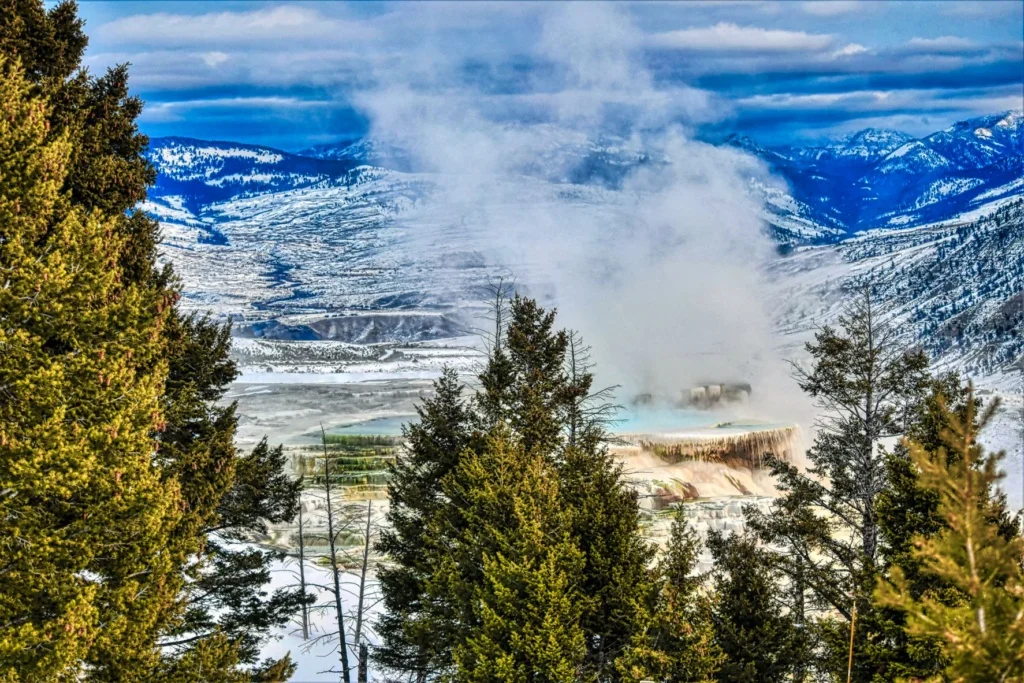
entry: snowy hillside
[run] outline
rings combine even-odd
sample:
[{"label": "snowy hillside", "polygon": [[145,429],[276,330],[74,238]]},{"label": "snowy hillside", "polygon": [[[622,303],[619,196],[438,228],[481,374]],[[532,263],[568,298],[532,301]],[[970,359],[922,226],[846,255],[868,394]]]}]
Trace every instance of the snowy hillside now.
[{"label": "snowy hillside", "polygon": [[230,142],[217,142],[174,137],[153,139],[146,155],[157,171],[156,183],[149,193],[150,201],[157,205],[184,207],[193,212],[198,212],[211,203],[260,194],[325,184],[344,176],[346,172],[357,165],[351,160],[324,160],[300,156],[269,148]]},{"label": "snowy hillside", "polygon": [[1018,199],[979,219],[940,224],[905,230],[872,231],[837,245],[800,249],[774,266],[785,293],[772,299],[777,302],[776,316],[785,331],[796,333],[835,319],[842,302],[868,284],[882,300],[889,318],[908,342],[921,344],[940,365],[956,366],[975,378],[994,377],[994,384],[1005,383],[997,377],[1013,373],[1024,357],[1024,200]]},{"label": "snowy hillside", "polygon": [[[541,215],[559,225],[587,225],[590,232],[573,238],[591,239],[608,261],[587,263],[602,278],[613,272],[618,248],[630,245],[630,231],[647,230],[641,217],[650,198],[621,184],[632,169],[661,162],[622,140],[597,140],[542,128],[513,176],[477,177],[472,195],[443,194],[450,179],[438,172],[418,173],[365,164],[397,158],[401,150],[366,140],[316,148],[305,157],[263,147],[176,139],[155,140],[149,154],[159,178],[144,207],[162,221],[164,255],[183,277],[185,305],[235,319],[235,335],[257,339],[413,344],[467,334],[490,281],[513,274],[520,285],[544,296],[560,254],[546,254],[542,264],[530,244],[494,238],[509,227],[491,222],[496,214],[522,222]],[[776,177],[751,177],[748,190],[760,200],[768,229],[779,243],[799,246],[791,256],[779,259],[776,273],[785,293],[770,298],[784,303],[776,313],[783,329],[802,329],[828,318],[841,298],[870,278],[914,340],[926,341],[932,354],[977,373],[1000,373],[1022,352],[1013,296],[1021,291],[1022,235],[1020,204],[1011,202],[1024,193],[1020,172],[1021,115],[1011,114],[974,119],[918,141],[892,131],[868,130],[818,148],[767,150],[749,139],[733,138],[729,144],[765,161]],[[995,218],[978,220],[1010,202]],[[848,237],[857,226],[875,229]],[[983,169],[968,167],[972,160],[988,164]],[[949,141],[967,136],[961,148]]]},{"label": "snowy hillside", "polygon": [[[774,238],[784,244],[834,241],[854,232],[880,227],[907,227],[946,220],[989,202],[1024,193],[1020,180],[1024,175],[1024,117],[1018,111],[966,120],[919,140],[898,131],[867,129],[824,145],[768,149],[747,138],[733,136],[724,143],[760,159],[781,182],[773,184],[752,178],[750,188],[763,202],[765,222]],[[353,168],[370,166],[393,174],[399,184],[414,170],[431,172],[397,144],[369,138],[322,145],[294,154],[258,146],[175,138],[155,138],[148,154],[157,171],[157,183],[150,193],[149,210],[168,220],[183,219],[182,209],[204,219],[195,225],[204,232],[204,239],[216,243],[225,240],[217,225],[215,204],[303,188],[322,188],[351,184]],[[559,185],[584,185],[616,190],[624,178],[645,165],[664,163],[630,141],[606,135],[594,140],[576,132],[553,127],[532,126],[526,154],[509,162],[517,174]]]}]

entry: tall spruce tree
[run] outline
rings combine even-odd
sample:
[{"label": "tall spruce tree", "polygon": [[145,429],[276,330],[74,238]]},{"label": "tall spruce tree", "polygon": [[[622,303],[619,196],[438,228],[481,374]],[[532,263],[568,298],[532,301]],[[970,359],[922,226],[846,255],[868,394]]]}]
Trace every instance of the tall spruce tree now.
[{"label": "tall spruce tree", "polygon": [[771,555],[760,548],[752,537],[734,535],[726,536],[713,531],[707,541],[714,560],[713,578],[714,600],[711,615],[715,642],[725,658],[714,679],[722,683],[745,683],[752,680],[761,683],[778,683],[791,680],[796,663],[804,655],[802,634],[796,627],[795,614],[784,606]]},{"label": "tall spruce tree", "polygon": [[580,679],[586,649],[579,617],[587,598],[579,593],[578,576],[583,568],[583,555],[573,541],[567,515],[559,499],[557,471],[540,454],[529,452],[501,425],[487,437],[479,452],[468,452],[442,483],[447,498],[462,502],[431,521],[431,533],[436,537],[450,536],[446,554],[437,565],[429,581],[427,593],[431,599],[449,603],[458,617],[453,656],[455,681],[491,682],[546,681],[553,683],[571,683]]},{"label": "tall spruce tree", "polygon": [[[915,575],[913,579],[898,566],[892,569],[891,582],[879,580],[876,596],[880,603],[906,613],[909,635],[939,645],[945,669],[930,680],[947,680],[965,683],[1024,680],[1024,540],[1015,535],[1008,538],[998,521],[1003,504],[994,490],[999,479],[998,464],[1003,454],[985,454],[976,437],[998,407],[995,402],[976,420],[976,404],[971,393],[966,397],[961,415],[946,410],[943,421],[950,426],[942,431],[941,445],[930,452],[922,443],[909,442],[908,450],[920,473],[921,485],[937,495],[942,528],[933,534],[917,536],[911,555]],[[922,590],[920,585],[931,578],[933,587]]]},{"label": "tall spruce tree", "polygon": [[[915,548],[918,540],[931,538],[948,527],[941,511],[939,491],[924,484],[917,464],[908,443],[933,457],[942,452],[949,467],[962,457],[958,450],[946,448],[946,434],[953,426],[950,417],[977,433],[981,426],[978,421],[982,405],[969,386],[957,373],[949,372],[933,379],[928,394],[909,421],[906,436],[886,458],[888,485],[879,498],[878,509],[886,577],[898,569],[905,587],[917,600],[926,594],[953,606],[967,598],[951,583],[943,583],[936,575],[927,572]],[[940,675],[948,664],[942,648],[942,639],[931,635],[915,635],[906,629],[906,612],[881,606],[890,611],[895,633],[888,655],[891,677],[925,679]],[[1004,493],[984,488],[979,491],[979,504],[989,522],[995,525],[1001,538],[1009,542],[1019,535],[1019,522],[1008,514]]]},{"label": "tall spruce tree", "polygon": [[462,387],[456,372],[449,367],[434,384],[434,395],[417,407],[418,421],[403,428],[407,446],[391,468],[388,489],[390,503],[377,548],[391,560],[378,571],[384,609],[376,628],[382,640],[373,657],[386,669],[404,674],[415,681],[429,680],[451,665],[451,641],[449,624],[439,622],[437,611],[426,595],[426,585],[437,559],[432,552],[427,524],[448,501],[441,490],[441,481],[456,468],[469,443],[471,414],[462,395]]},{"label": "tall spruce tree", "polygon": [[[214,585],[229,591],[221,605],[237,612],[221,624],[245,623],[249,638],[239,654],[245,664],[254,658],[252,642],[266,631],[268,619],[282,624],[298,596],[274,592],[263,607],[248,601],[233,604],[229,594],[265,575],[271,555],[263,554],[262,568],[256,567],[251,551],[227,559],[234,550],[205,542],[211,533],[258,533],[262,524],[250,518],[224,524],[222,498],[237,498],[241,492],[265,488],[276,495],[262,499],[267,506],[263,519],[272,521],[294,503],[294,492],[272,484],[281,473],[235,465],[239,454],[233,444],[236,421],[233,407],[218,404],[236,371],[229,358],[228,329],[207,319],[184,315],[177,307],[177,284],[170,266],[157,266],[158,223],[135,208],[154,179],[154,171],[142,154],[148,142],[135,124],[143,103],[128,93],[127,66],[119,66],[96,78],[80,67],[87,40],[74,2],[63,2],[47,10],[40,0],[0,0],[0,53],[20,61],[29,81],[28,92],[47,102],[48,139],[69,141],[70,151],[60,189],[73,205],[87,211],[100,210],[110,217],[116,237],[118,274],[125,283],[160,291],[162,320],[158,333],[169,368],[160,400],[161,419],[152,435],[158,446],[157,465],[168,485],[180,488],[185,513],[168,533],[167,549],[182,549],[175,561],[189,584],[215,573]],[[120,654],[132,645],[99,639],[92,650],[90,676],[97,679],[123,677],[132,660]],[[185,591],[178,599],[179,608],[137,618],[162,619],[163,641],[177,643],[182,611],[197,614],[188,604],[195,591]],[[203,646],[203,638],[167,648],[165,666],[188,654],[190,648],[202,648],[203,659],[226,642],[217,636],[217,647]]]},{"label": "tall spruce tree", "polygon": [[118,216],[76,206],[64,190],[72,146],[68,136],[51,134],[47,101],[32,92],[18,63],[0,57],[0,212],[0,434],[0,676],[8,680],[79,680],[87,674],[83,662],[101,665],[113,649],[122,649],[126,667],[150,670],[158,659],[153,644],[168,612],[173,612],[182,580],[178,564],[199,548],[199,538],[171,545],[166,540],[183,520],[184,497],[179,483],[153,467],[153,438],[163,426],[161,395],[168,368],[163,358],[167,343],[159,334],[170,312],[170,293],[150,283],[125,279],[119,258],[129,241],[118,229]]},{"label": "tall spruce tree", "polygon": [[[581,676],[614,681],[620,676],[613,663],[631,641],[657,594],[647,567],[653,551],[639,536],[639,504],[604,446],[602,393],[591,391],[592,377],[583,364],[572,365],[573,335],[555,329],[553,312],[546,311],[531,299],[509,295],[504,285],[496,289],[487,364],[479,376],[480,390],[463,400],[456,373],[448,371],[436,385],[436,395],[420,409],[421,423],[408,429],[409,448],[392,470],[390,521],[393,529],[383,533],[379,546],[395,563],[380,574],[387,613],[378,626],[383,642],[374,654],[377,661],[394,673],[420,682],[455,674],[454,654],[463,637],[465,614],[457,597],[426,590],[459,532],[464,516],[457,513],[465,501],[450,498],[439,483],[467,457],[482,455],[489,434],[497,427],[509,429],[509,437],[530,456],[541,458],[559,477],[559,504],[565,513],[575,547],[584,555],[583,569],[575,578],[583,586],[580,621],[585,645]],[[433,519],[448,519],[448,525],[429,524]]]},{"label": "tall spruce tree", "polygon": [[779,549],[776,561],[789,580],[806,587],[809,606],[821,615],[816,624],[820,642],[820,668],[834,676],[846,677],[851,623],[856,610],[856,621],[852,681],[889,680],[889,657],[893,638],[899,636],[888,615],[873,608],[871,594],[881,570],[881,532],[878,513],[879,498],[887,486],[885,453],[879,441],[902,434],[928,388],[927,358],[922,352],[905,349],[882,319],[868,289],[855,298],[839,321],[841,331],[826,326],[806,348],[814,361],[810,371],[797,370],[797,378],[802,389],[815,399],[824,416],[818,420],[816,440],[807,455],[812,465],[806,473],[775,457],[768,459],[781,496],[768,515],[752,510],[748,519],[751,529],[766,543]]},{"label": "tall spruce tree", "polygon": [[666,549],[658,564],[658,593],[654,608],[646,613],[641,628],[634,633],[631,643],[615,663],[623,680],[640,682],[650,680],[678,683],[711,683],[725,658],[717,644],[710,616],[710,603],[703,589],[705,577],[695,572],[702,545],[694,530],[687,523],[684,506],[676,508]]},{"label": "tall spruce tree", "polygon": [[581,592],[592,598],[584,604],[581,623],[587,636],[586,670],[598,680],[614,680],[619,674],[614,664],[627,648],[657,599],[658,587],[650,569],[656,550],[639,532],[639,504],[637,492],[624,484],[622,467],[607,450],[607,426],[617,407],[611,403],[611,388],[594,390],[589,350],[576,332],[568,332],[565,360],[567,405],[564,423],[565,448],[558,464],[561,484],[560,497],[569,514],[574,537],[586,560],[586,570],[582,575]]}]

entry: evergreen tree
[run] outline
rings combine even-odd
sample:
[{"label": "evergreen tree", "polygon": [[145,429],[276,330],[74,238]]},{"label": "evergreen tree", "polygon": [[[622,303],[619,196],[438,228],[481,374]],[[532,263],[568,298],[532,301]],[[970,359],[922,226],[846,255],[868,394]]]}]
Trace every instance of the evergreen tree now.
[{"label": "evergreen tree", "polygon": [[168,611],[173,613],[181,580],[177,564],[198,548],[198,541],[168,546],[167,537],[183,520],[182,487],[152,466],[153,437],[163,426],[161,394],[168,371],[160,331],[169,314],[169,294],[154,285],[125,279],[118,258],[128,239],[117,231],[118,217],[74,205],[64,190],[71,145],[67,135],[49,135],[47,102],[33,96],[18,64],[0,59],[0,225],[0,490],[0,675],[12,680],[80,679],[83,661],[102,663],[107,652],[119,642],[129,663],[145,668],[155,661],[154,641]]},{"label": "evergreen tree", "polygon": [[[168,367],[160,401],[161,417],[151,435],[159,447],[156,462],[168,486],[175,486],[181,491],[183,513],[174,527],[167,530],[166,555],[177,564],[188,585],[201,578],[235,594],[266,574],[272,555],[263,553],[263,568],[257,567],[252,552],[229,558],[226,546],[205,541],[214,530],[235,534],[259,533],[260,524],[249,519],[242,525],[222,522],[222,498],[236,496],[239,491],[266,488],[277,496],[262,498],[268,507],[262,517],[270,521],[294,504],[293,492],[272,484],[281,474],[235,466],[239,454],[233,444],[236,420],[233,406],[217,405],[236,373],[229,357],[228,329],[207,319],[184,315],[177,307],[177,284],[170,266],[157,266],[158,223],[135,208],[156,176],[142,153],[148,143],[135,124],[143,102],[129,94],[127,66],[119,66],[96,78],[80,67],[87,40],[74,2],[63,2],[47,10],[40,0],[0,0],[0,52],[20,60],[28,79],[28,92],[47,102],[47,137],[71,143],[60,189],[73,205],[87,211],[98,210],[107,215],[116,238],[106,245],[116,259],[121,281],[159,292],[161,320],[158,333]],[[235,606],[241,611],[220,623],[246,624],[247,644],[242,644],[241,662],[252,661],[254,641],[266,633],[268,613],[280,624],[286,619],[287,604],[296,604],[295,595],[274,592],[263,608],[248,600]],[[123,653],[150,652],[144,646],[100,637],[91,650],[91,678],[123,678],[134,660]],[[171,642],[192,617],[179,621],[183,610],[192,615],[202,612],[186,605],[199,592],[188,590],[179,597],[178,609],[134,615],[139,621],[160,620],[165,642]],[[186,654],[187,647],[178,644],[168,649],[169,661]],[[229,607],[234,599],[225,594],[220,607]],[[261,481],[246,477],[260,473],[267,478]],[[200,647],[202,638],[188,646]]]},{"label": "evergreen tree", "polygon": [[[584,556],[584,566],[577,578],[587,599],[580,602],[585,651],[581,675],[607,681],[619,678],[613,663],[642,625],[656,595],[648,567],[653,551],[639,536],[639,507],[636,495],[623,483],[621,471],[604,447],[604,393],[591,391],[592,378],[581,354],[574,368],[571,349],[583,350],[576,337],[554,328],[554,315],[525,297],[508,297],[508,289],[501,285],[495,289],[494,331],[489,338],[488,360],[480,376],[480,390],[464,401],[455,373],[450,371],[436,384],[436,396],[420,408],[421,422],[408,430],[410,447],[392,471],[390,521],[393,529],[383,532],[379,549],[389,554],[395,563],[380,574],[387,613],[379,625],[383,643],[375,652],[376,659],[389,670],[419,681],[455,674],[454,652],[470,614],[461,609],[463,595],[427,594],[428,580],[445,560],[465,518],[459,511],[466,501],[450,498],[439,483],[468,456],[481,457],[488,435],[500,427],[532,457],[539,457],[559,476],[558,497],[574,545]],[[480,573],[466,575],[484,581]]]},{"label": "evergreen tree", "polygon": [[[180,621],[161,643],[166,648],[179,648],[202,640],[216,633],[225,634],[238,649],[238,660],[244,664],[255,664],[265,632],[284,624],[301,608],[306,598],[299,589],[277,589],[268,595],[263,589],[271,580],[270,569],[272,563],[283,560],[285,554],[240,544],[254,536],[264,537],[269,532],[268,524],[289,522],[296,517],[300,482],[284,474],[285,456],[281,447],[270,448],[264,438],[250,453],[237,457],[231,489],[221,497],[214,522],[204,530],[208,539],[205,550],[205,562],[196,569],[186,589],[185,611]],[[255,671],[258,677],[279,666],[279,662],[269,661]]]},{"label": "evergreen tree", "polygon": [[[912,554],[919,584],[923,578],[932,578],[934,588],[919,590],[898,565],[892,569],[891,583],[880,580],[876,593],[880,603],[906,612],[909,634],[940,644],[946,667],[943,674],[932,679],[961,682],[1024,681],[1024,541],[1018,537],[1007,538],[994,517],[1002,502],[993,496],[995,485],[1001,477],[997,469],[1002,454],[986,455],[976,441],[978,432],[987,423],[998,406],[994,401],[977,422],[973,394],[968,395],[962,416],[948,410],[943,417],[949,428],[943,431],[939,448],[930,452],[920,443],[910,441],[908,449],[920,473],[922,485],[936,492],[943,527],[934,534],[917,536]],[[960,599],[950,599],[948,588],[953,589]]]},{"label": "evergreen tree", "polygon": [[570,682],[578,680],[585,652],[584,635],[578,621],[586,598],[578,593],[578,576],[583,567],[583,555],[572,541],[568,521],[559,500],[557,474],[542,456],[529,452],[501,426],[486,441],[479,453],[467,452],[456,469],[444,478],[443,489],[449,499],[461,501],[459,506],[433,521],[433,536],[442,537],[454,529],[445,555],[427,584],[430,599],[451,602],[460,615],[453,653],[455,681],[507,681]]},{"label": "evergreen tree", "polygon": [[591,598],[584,606],[581,623],[587,636],[586,670],[600,680],[614,680],[618,675],[615,662],[628,646],[657,598],[657,585],[649,571],[656,549],[640,533],[640,512],[637,491],[623,484],[622,466],[608,453],[606,425],[617,407],[610,403],[611,389],[594,390],[588,350],[576,332],[569,332],[565,362],[567,404],[565,423],[565,447],[559,463],[561,502],[568,510],[573,535],[586,560],[580,591]]},{"label": "evergreen tree", "polygon": [[725,658],[715,641],[715,635],[710,616],[710,604],[702,589],[704,577],[694,573],[702,544],[686,521],[684,509],[680,504],[676,510],[667,546],[658,566],[659,592],[654,608],[645,614],[645,623],[634,635],[630,645],[616,663],[624,681],[654,680],[675,683],[703,683],[715,680],[715,675]]},{"label": "evergreen tree", "polygon": [[471,414],[462,395],[462,388],[456,372],[449,367],[434,384],[434,395],[417,407],[418,421],[403,428],[407,448],[400,453],[391,469],[388,487],[389,507],[386,517],[388,523],[381,532],[377,548],[392,561],[380,568],[378,575],[382,593],[384,609],[376,628],[383,642],[374,652],[375,659],[388,670],[403,672],[418,681],[424,681],[451,665],[451,638],[446,624],[438,623],[437,613],[426,599],[426,583],[433,570],[434,557],[430,554],[427,524],[448,501],[441,490],[441,481],[456,468],[469,443]]},{"label": "evergreen tree", "polygon": [[878,514],[879,498],[887,486],[885,456],[879,440],[902,433],[928,388],[927,357],[919,351],[906,351],[897,341],[894,331],[883,322],[868,289],[864,291],[840,319],[841,332],[826,326],[806,348],[814,360],[811,371],[798,370],[797,378],[803,390],[814,398],[825,416],[818,421],[816,441],[807,455],[812,464],[806,474],[791,464],[770,456],[769,462],[781,495],[768,515],[750,511],[750,528],[769,546],[779,548],[776,561],[791,583],[806,587],[811,609],[827,615],[816,621],[822,656],[818,666],[836,676],[846,676],[851,618],[856,610],[853,681],[887,680],[893,638],[900,633],[887,614],[872,609],[871,593],[881,570],[881,533]]},{"label": "evergreen tree", "polygon": [[711,616],[716,644],[725,657],[715,679],[722,683],[744,683],[751,681],[770,683],[790,680],[796,663],[803,656],[801,636],[797,629],[794,614],[784,610],[771,556],[758,547],[755,539],[735,535],[727,537],[712,531],[707,541],[714,559],[713,582],[715,598]]}]

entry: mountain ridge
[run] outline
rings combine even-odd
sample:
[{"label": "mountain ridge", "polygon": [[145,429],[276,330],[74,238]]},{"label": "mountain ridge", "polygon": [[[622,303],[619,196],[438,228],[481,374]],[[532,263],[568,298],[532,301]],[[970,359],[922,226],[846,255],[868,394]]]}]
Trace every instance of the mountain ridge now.
[{"label": "mountain ridge", "polygon": [[[752,188],[765,203],[764,217],[771,235],[781,244],[829,243],[867,229],[886,227],[906,228],[950,219],[983,203],[1020,195],[1024,190],[1017,181],[1024,176],[1024,112],[1011,110],[963,120],[920,139],[891,129],[867,128],[823,144],[765,147],[748,137],[732,135],[721,143],[757,157],[785,185],[785,189],[752,181]],[[416,170],[410,154],[397,146],[371,137],[345,139],[292,153],[262,145],[171,137],[152,139],[147,155],[157,170],[157,181],[150,193],[151,202],[184,206],[197,216],[214,204],[269,193],[350,183],[357,168],[365,165],[405,174]],[[622,140],[610,137],[593,140],[552,129],[542,131],[537,160],[519,170],[523,174],[555,183],[615,187],[636,167],[658,161]]]}]

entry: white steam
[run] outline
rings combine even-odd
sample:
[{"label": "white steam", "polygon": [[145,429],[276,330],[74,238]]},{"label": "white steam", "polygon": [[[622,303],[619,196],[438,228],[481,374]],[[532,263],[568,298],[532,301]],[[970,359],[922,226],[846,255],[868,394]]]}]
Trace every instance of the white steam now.
[{"label": "white steam", "polygon": [[[640,391],[674,398],[693,383],[749,381],[756,397],[769,394],[777,407],[779,390],[793,391],[776,351],[777,342],[764,307],[764,265],[772,253],[757,201],[748,195],[749,179],[766,173],[752,157],[698,142],[687,136],[686,126],[723,116],[719,107],[701,90],[657,84],[641,61],[642,35],[622,12],[605,5],[570,3],[554,8],[541,7],[543,29],[527,57],[546,67],[527,74],[527,86],[497,93],[469,84],[459,70],[460,60],[435,44],[424,48],[413,69],[375,74],[380,86],[358,98],[372,123],[371,136],[407,151],[417,169],[430,175],[438,190],[402,219],[409,225],[440,225],[454,252],[474,251],[505,267],[527,291],[558,307],[560,324],[580,330],[593,349],[602,382],[622,384],[621,401]],[[599,143],[615,142],[617,159],[643,153],[648,158],[613,187],[559,182]],[[786,418],[762,406],[763,417]]]}]

